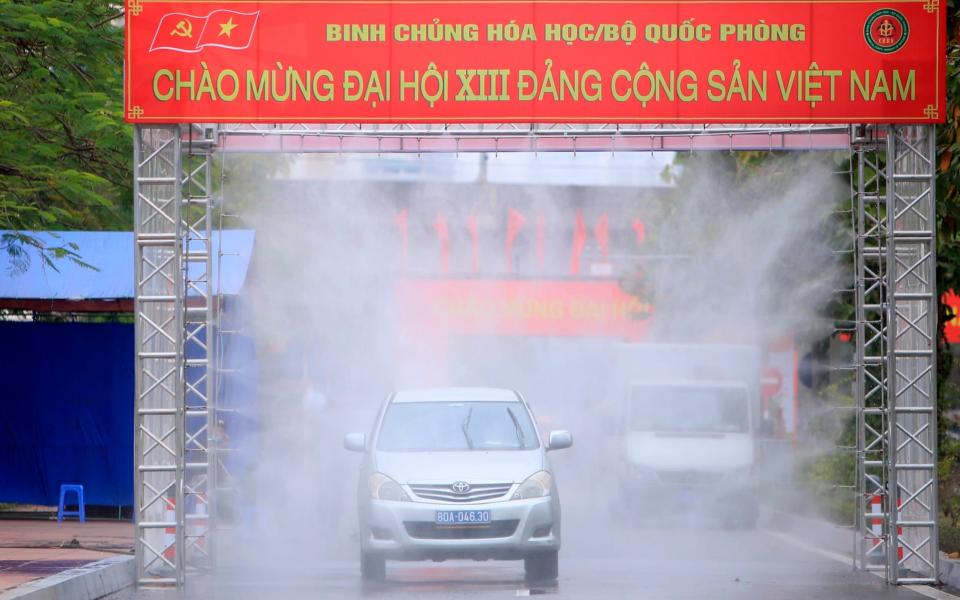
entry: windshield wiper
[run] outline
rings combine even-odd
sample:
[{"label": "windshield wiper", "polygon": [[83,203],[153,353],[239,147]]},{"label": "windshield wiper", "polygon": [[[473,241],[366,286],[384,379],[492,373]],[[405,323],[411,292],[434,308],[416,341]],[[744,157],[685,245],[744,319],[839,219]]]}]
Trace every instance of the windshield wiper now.
[{"label": "windshield wiper", "polygon": [[461,429],[463,433],[468,446],[469,451],[474,449],[474,445],[470,436],[468,432],[469,424],[472,417],[472,412],[473,408],[471,407],[468,411],[467,415],[461,426]]},{"label": "windshield wiper", "polygon": [[515,430],[516,435],[520,445],[520,448],[525,448],[525,434],[524,434],[517,418],[508,406],[506,409],[513,423]]}]

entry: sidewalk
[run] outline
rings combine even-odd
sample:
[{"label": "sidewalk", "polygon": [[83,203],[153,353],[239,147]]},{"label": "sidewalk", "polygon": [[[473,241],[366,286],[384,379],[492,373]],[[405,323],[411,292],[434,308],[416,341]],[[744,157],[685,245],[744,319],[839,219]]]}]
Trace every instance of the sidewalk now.
[{"label": "sidewalk", "polygon": [[82,524],[72,520],[61,523],[44,520],[14,520],[0,519],[0,593],[33,580],[49,576],[106,558],[131,554],[133,546],[134,529],[132,523],[113,521],[88,521]]}]

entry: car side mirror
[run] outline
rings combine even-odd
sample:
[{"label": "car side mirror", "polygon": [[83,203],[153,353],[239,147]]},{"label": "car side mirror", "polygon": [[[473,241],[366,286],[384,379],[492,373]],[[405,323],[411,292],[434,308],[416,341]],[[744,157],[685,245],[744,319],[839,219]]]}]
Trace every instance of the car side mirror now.
[{"label": "car side mirror", "polygon": [[356,452],[366,452],[366,441],[364,433],[349,433],[344,438],[343,444],[345,449]]},{"label": "car side mirror", "polygon": [[558,430],[550,432],[547,450],[558,450],[571,447],[573,443],[573,439],[571,433],[565,430]]}]

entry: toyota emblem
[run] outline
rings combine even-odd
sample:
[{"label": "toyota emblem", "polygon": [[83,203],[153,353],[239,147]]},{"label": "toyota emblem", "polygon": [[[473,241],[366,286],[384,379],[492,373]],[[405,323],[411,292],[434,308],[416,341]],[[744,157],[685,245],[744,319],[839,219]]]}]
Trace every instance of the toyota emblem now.
[{"label": "toyota emblem", "polygon": [[455,493],[460,494],[465,494],[470,491],[471,487],[467,482],[459,481],[452,484],[451,488]]}]

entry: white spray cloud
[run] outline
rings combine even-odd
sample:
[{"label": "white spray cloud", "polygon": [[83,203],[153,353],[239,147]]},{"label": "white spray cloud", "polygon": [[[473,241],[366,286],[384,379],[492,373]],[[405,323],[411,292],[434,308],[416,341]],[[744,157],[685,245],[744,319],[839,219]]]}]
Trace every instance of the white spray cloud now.
[{"label": "white spray cloud", "polygon": [[[379,403],[394,385],[398,366],[397,345],[393,284],[401,265],[395,240],[397,211],[425,200],[455,208],[469,202],[482,210],[489,197],[472,198],[469,187],[438,187],[341,181],[312,187],[275,185],[275,196],[253,204],[244,215],[245,225],[257,230],[257,246],[250,280],[251,321],[248,326],[257,343],[260,374],[255,410],[260,416],[259,434],[243,441],[251,458],[238,479],[241,524],[227,535],[224,557],[237,566],[278,571],[307,567],[319,560],[356,560],[358,549],[355,503],[357,458],[340,448],[344,432],[368,430]],[[656,306],[651,341],[738,340],[759,343],[799,323],[815,322],[836,285],[838,266],[826,243],[827,220],[840,194],[829,163],[818,157],[782,160],[759,176],[736,182],[713,158],[688,161],[676,199],[644,214],[663,216],[646,224],[659,252],[686,258],[643,265],[645,292]],[[459,359],[446,383],[503,385],[520,388],[541,417],[574,430],[576,448],[556,457],[569,526],[567,553],[596,533],[594,520],[575,513],[596,505],[598,496],[613,495],[610,462],[605,427],[595,418],[611,350],[607,341],[595,339],[498,339],[494,336],[463,339],[449,352]],[[548,207],[558,191],[588,209],[604,189],[539,191],[519,187],[498,192],[532,198],[538,206]],[[436,255],[436,235],[427,219],[410,231],[411,257]],[[489,246],[485,260],[502,261],[501,247]],[[637,191],[638,204],[654,201]],[[428,375],[432,365],[420,365]]]}]

